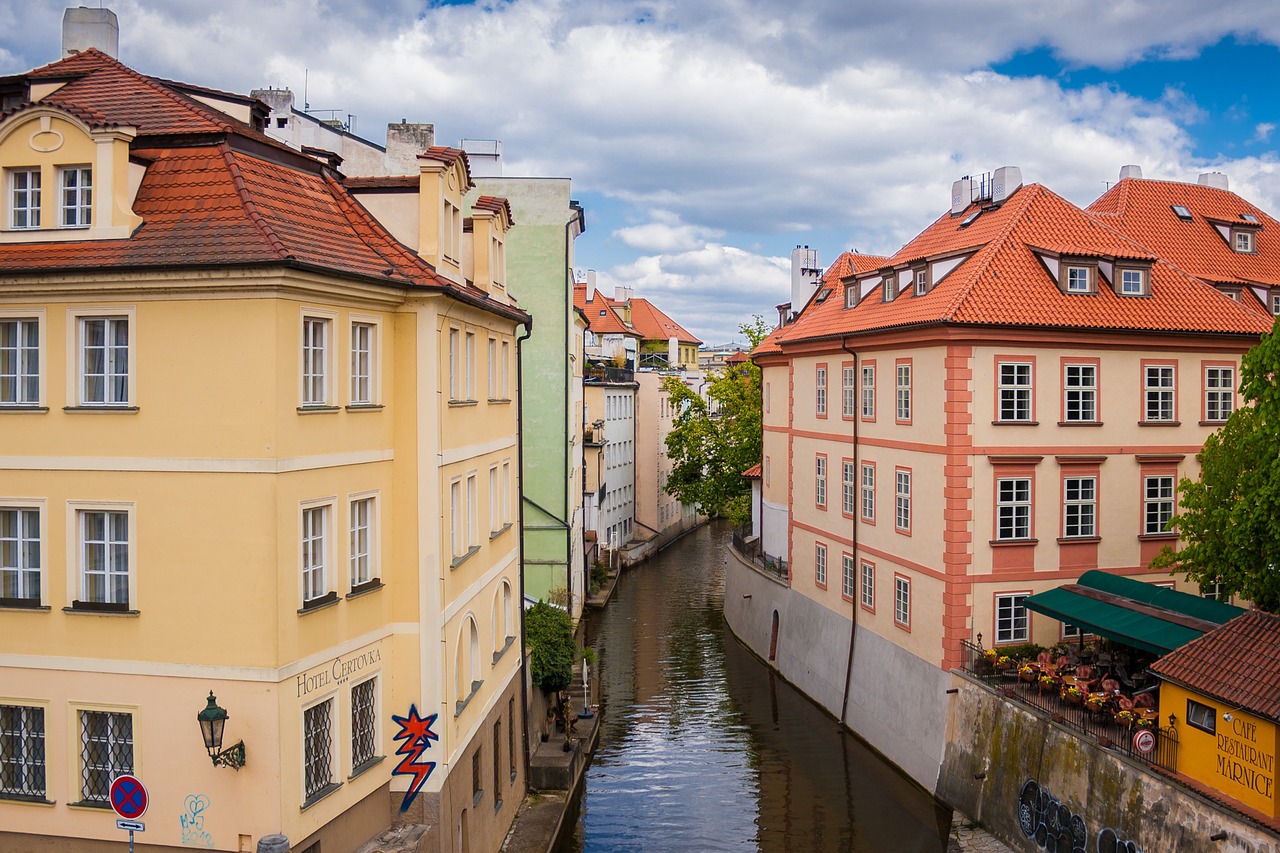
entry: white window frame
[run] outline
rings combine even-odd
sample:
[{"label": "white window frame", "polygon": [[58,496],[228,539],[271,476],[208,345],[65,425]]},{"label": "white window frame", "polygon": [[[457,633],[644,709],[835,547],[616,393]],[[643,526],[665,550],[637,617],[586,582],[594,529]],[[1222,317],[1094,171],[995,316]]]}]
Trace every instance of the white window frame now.
[{"label": "white window frame", "polygon": [[864,463],[861,466],[861,479],[860,483],[861,495],[860,511],[861,517],[864,521],[875,521],[875,489],[876,465]]},{"label": "white window frame", "polygon": [[851,419],[857,416],[857,369],[851,365],[844,365],[842,369],[842,416],[847,419]]},{"label": "white window frame", "polygon": [[1091,276],[1091,267],[1068,263],[1065,267],[1064,276],[1064,289],[1067,293],[1078,294],[1085,294],[1093,292]]},{"label": "white window frame", "polygon": [[93,169],[90,165],[60,166],[58,172],[59,193],[58,204],[59,215],[58,222],[60,228],[75,229],[91,227],[93,216]]},{"label": "white window frame", "polygon": [[332,566],[334,505],[333,498],[304,502],[299,508],[299,590],[302,609],[318,604],[334,591],[330,568]]},{"label": "white window frame", "polygon": [[502,493],[501,502],[501,518],[504,529],[511,524],[513,519],[512,504],[513,485],[512,480],[512,464],[510,459],[502,461],[501,484]]},{"label": "white window frame", "polygon": [[1143,269],[1121,268],[1119,272],[1120,282],[1120,296],[1144,296],[1147,292],[1146,282],[1148,273]]},{"label": "white window frame", "polygon": [[1235,408],[1235,370],[1234,366],[1209,365],[1204,367],[1204,390],[1205,400],[1204,404],[1205,420],[1211,422],[1219,422],[1226,421]]},{"label": "white window frame", "polygon": [[997,364],[998,384],[998,420],[1003,423],[1024,423],[1033,421],[1034,367],[1031,362],[1015,361],[1002,361]]},{"label": "white window frame", "polygon": [[[77,502],[68,502],[67,536],[69,553],[75,554],[75,559],[68,561],[68,588],[71,607],[76,607],[77,601],[83,605],[79,609],[89,610],[98,609],[93,605],[108,605],[105,609],[138,610],[138,598],[136,579],[136,518],[135,505],[130,502]],[[88,514],[126,515],[126,540],[110,537],[101,541],[107,552],[114,545],[125,545],[125,572],[107,570],[99,573],[104,575],[104,591],[102,600],[93,601],[88,596],[86,556],[89,544],[84,537]],[[116,601],[117,596],[108,583],[112,576],[125,576],[125,601]],[[112,521],[109,516],[103,520],[108,524]],[[104,523],[104,535],[110,534]]]},{"label": "white window frame", "polygon": [[1165,526],[1176,511],[1176,476],[1168,474],[1143,475],[1143,534],[1148,535],[1170,535],[1171,531],[1166,530]]},{"label": "white window frame", "polygon": [[826,366],[818,366],[815,371],[815,414],[819,417],[824,417],[828,414],[827,407],[827,376],[828,372]]},{"label": "white window frame", "polygon": [[376,319],[352,317],[350,323],[350,405],[355,406],[376,406],[381,402],[380,385],[380,324]]},{"label": "white window frame", "polygon": [[842,513],[852,517],[857,511],[857,476],[858,472],[857,465],[851,460],[842,460]]},{"label": "white window frame", "polygon": [[472,471],[467,474],[466,481],[466,530],[468,551],[477,548],[479,543],[478,500],[478,472]]},{"label": "white window frame", "polygon": [[914,278],[915,296],[922,296],[928,293],[929,287],[929,272],[927,267],[915,272]]},{"label": "white window frame", "polygon": [[512,400],[511,377],[510,350],[510,342],[504,339],[500,343],[500,356],[501,360],[500,379],[500,399],[504,401]]},{"label": "white window frame", "polygon": [[895,472],[895,528],[901,532],[911,532],[911,471],[898,469]]},{"label": "white window frame", "polygon": [[1233,236],[1233,247],[1235,252],[1251,254],[1255,252],[1255,235],[1253,231],[1249,230],[1236,230]]},{"label": "white window frame", "polygon": [[499,480],[499,466],[495,464],[489,467],[489,522],[490,538],[497,536],[503,528],[501,506],[501,490]]},{"label": "white window frame", "polygon": [[454,567],[467,555],[468,549],[464,542],[465,530],[465,507],[464,503],[462,477],[458,476],[451,479],[449,485],[449,538]]},{"label": "white window frame", "polygon": [[1029,641],[1030,633],[1030,618],[1029,613],[1023,603],[1030,593],[1025,592],[1001,593],[996,595],[995,632],[995,644],[1025,643]]},{"label": "white window frame", "polygon": [[[299,374],[299,399],[301,408],[331,407],[333,399],[334,355],[333,335],[336,319],[336,313],[306,309],[300,314],[299,339],[300,369]],[[315,341],[315,331],[320,330],[321,341]]]},{"label": "white window frame", "polygon": [[[13,230],[36,230],[42,227],[41,207],[42,203],[42,174],[39,166],[33,167],[18,167],[7,170],[6,183],[8,194],[8,227]],[[20,187],[19,183],[26,184]]]},{"label": "white window frame", "polygon": [[861,400],[860,404],[861,408],[860,415],[863,419],[870,420],[875,418],[875,399],[876,365],[862,365],[861,372],[861,383],[860,388]]},{"label": "white window frame", "polygon": [[454,402],[462,400],[461,392],[463,387],[461,371],[462,367],[461,338],[462,331],[459,327],[451,326],[448,330],[448,380],[449,400]]},{"label": "white window frame", "polygon": [[[68,335],[68,388],[75,389],[75,406],[83,408],[132,408],[136,395],[136,369],[137,359],[135,309],[131,306],[69,309],[69,328],[75,328],[75,335]],[[87,392],[87,357],[86,334],[87,324],[104,320],[103,356],[102,371],[102,384],[102,400],[90,400]],[[126,344],[122,347],[117,343],[108,346],[107,335],[119,327],[120,322],[124,324]],[[120,357],[110,355],[113,351],[118,353],[122,348],[125,365],[122,373],[118,363],[113,363]],[[123,396],[115,383],[107,380],[123,376],[125,388]]]},{"label": "white window frame", "polygon": [[0,407],[27,407],[40,406],[44,396],[45,333],[44,310],[40,309],[29,313],[0,315]]},{"label": "white window frame", "polygon": [[1031,523],[1033,496],[1033,482],[1031,477],[1001,477],[996,480],[996,500],[997,520],[996,541],[1017,541],[1031,538]]},{"label": "white window frame", "polygon": [[500,392],[497,371],[499,367],[498,360],[498,340],[493,336],[487,338],[487,367],[487,399],[492,400],[499,399]]},{"label": "white window frame", "polygon": [[1098,366],[1094,364],[1076,363],[1067,363],[1063,365],[1064,421],[1074,423],[1092,423],[1097,421]]},{"label": "white window frame", "polygon": [[465,400],[469,402],[475,402],[475,364],[476,358],[475,354],[476,336],[474,332],[468,330],[465,334],[464,349],[465,384]]},{"label": "white window frame", "polygon": [[[48,601],[48,585],[43,556],[49,552],[46,546],[47,504],[42,500],[13,499],[0,497],[0,519],[12,512],[12,526],[7,528],[0,521],[0,577],[11,575],[14,596],[4,596],[4,585],[0,583],[0,598],[7,598],[9,603],[16,606],[45,606]],[[30,594],[34,576],[34,595]],[[32,514],[34,514],[34,530],[32,526]]]},{"label": "white window frame", "polygon": [[860,564],[860,586],[859,599],[862,606],[870,610],[875,610],[875,564],[863,559]]},{"label": "white window frame", "polygon": [[815,505],[821,508],[825,508],[827,504],[827,457],[818,454],[815,458]]},{"label": "white window frame", "polygon": [[894,623],[905,628],[910,628],[911,610],[911,579],[900,575],[894,575]]},{"label": "white window frame", "polygon": [[854,567],[855,562],[853,556],[849,554],[842,554],[842,596],[852,601],[856,592],[855,587],[856,579]]},{"label": "white window frame", "polygon": [[825,588],[827,584],[827,548],[825,544],[821,543],[815,543],[814,560],[815,582],[818,585]]},{"label": "white window frame", "polygon": [[349,565],[348,579],[352,590],[381,580],[380,563],[379,533],[380,525],[378,493],[369,492],[351,495],[348,499],[349,547],[348,561]]},{"label": "white window frame", "polygon": [[1063,477],[1063,538],[1095,538],[1097,534],[1097,476],[1088,476]]},{"label": "white window frame", "polygon": [[900,363],[895,366],[896,382],[896,420],[902,422],[909,422],[912,418],[911,382],[912,364],[908,363]]},{"label": "white window frame", "polygon": [[1177,376],[1176,366],[1171,364],[1148,364],[1143,366],[1143,421],[1148,422],[1171,422],[1176,420],[1176,398]]}]

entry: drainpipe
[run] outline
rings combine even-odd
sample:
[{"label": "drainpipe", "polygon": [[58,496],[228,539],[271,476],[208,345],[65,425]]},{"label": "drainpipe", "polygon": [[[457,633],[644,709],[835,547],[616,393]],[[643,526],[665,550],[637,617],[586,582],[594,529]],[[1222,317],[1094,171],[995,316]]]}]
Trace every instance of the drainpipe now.
[{"label": "drainpipe", "polygon": [[520,478],[518,518],[519,532],[518,542],[520,574],[519,591],[521,658],[520,683],[524,729],[522,740],[522,752],[526,791],[532,791],[530,780],[529,715],[525,644],[526,639],[525,606],[524,492],[523,469],[524,458],[523,399],[524,382],[522,344],[532,335],[532,317],[516,341],[518,394],[517,407],[517,446],[521,464],[518,469]]},{"label": "drainpipe", "polygon": [[[565,288],[564,337],[563,353],[570,354],[571,330],[574,315],[573,302],[575,278],[570,260],[574,237],[571,233],[571,228],[576,222],[579,226],[579,233],[585,232],[585,213],[578,202],[570,200],[571,215],[564,227]],[[565,506],[562,514],[568,523],[565,530],[566,542],[566,586],[570,616],[573,612],[572,600],[573,596],[572,555],[573,551],[572,532],[573,515],[568,511],[574,500],[569,493],[571,477],[562,482],[565,489]],[[566,406],[566,422],[569,421],[574,378],[571,369],[566,372],[564,394]],[[562,471],[570,472],[572,441],[566,441],[564,448],[564,463]],[[581,594],[585,613],[585,576]]]},{"label": "drainpipe", "polygon": [[840,718],[840,723],[845,726],[847,719],[847,706],[851,687],[852,667],[854,656],[861,577],[860,565],[857,555],[857,539],[860,510],[861,473],[859,463],[858,427],[860,420],[860,379],[857,352],[848,348],[848,343],[842,339],[841,346],[844,351],[852,356],[854,368],[854,411],[852,431],[854,472],[858,486],[855,490],[855,508],[851,524],[851,549],[855,573],[855,582],[851,602],[851,623],[848,647],[848,654]]}]

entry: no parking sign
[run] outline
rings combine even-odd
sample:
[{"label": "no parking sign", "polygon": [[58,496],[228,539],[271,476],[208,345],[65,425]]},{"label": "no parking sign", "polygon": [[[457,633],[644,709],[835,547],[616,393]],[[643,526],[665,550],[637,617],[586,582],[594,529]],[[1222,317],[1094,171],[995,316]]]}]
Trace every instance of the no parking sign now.
[{"label": "no parking sign", "polygon": [[129,820],[135,820],[141,817],[147,810],[149,803],[148,793],[142,782],[134,776],[126,774],[117,777],[113,780],[110,790],[110,800],[113,810],[122,818]]}]

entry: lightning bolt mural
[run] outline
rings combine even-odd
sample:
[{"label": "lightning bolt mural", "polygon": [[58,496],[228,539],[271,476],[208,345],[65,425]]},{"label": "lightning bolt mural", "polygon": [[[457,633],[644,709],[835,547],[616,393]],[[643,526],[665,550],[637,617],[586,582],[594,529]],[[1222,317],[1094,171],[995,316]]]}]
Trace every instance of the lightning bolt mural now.
[{"label": "lightning bolt mural", "polygon": [[398,775],[409,775],[413,777],[400,808],[402,813],[407,811],[423,785],[436,766],[436,762],[427,761],[423,762],[419,761],[424,751],[430,747],[430,742],[438,740],[439,736],[430,729],[439,716],[434,713],[424,717],[419,716],[415,704],[411,704],[410,710],[407,716],[402,717],[393,714],[391,719],[401,727],[392,739],[405,741],[396,749],[396,754],[404,756],[392,772]]}]

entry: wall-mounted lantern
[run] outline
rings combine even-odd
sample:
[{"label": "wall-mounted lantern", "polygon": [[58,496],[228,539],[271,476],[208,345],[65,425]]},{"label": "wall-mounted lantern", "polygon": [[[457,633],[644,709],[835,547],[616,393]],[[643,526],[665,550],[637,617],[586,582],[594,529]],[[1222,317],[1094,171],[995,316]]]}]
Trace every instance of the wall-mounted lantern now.
[{"label": "wall-mounted lantern", "polygon": [[245,747],[243,741],[238,742],[225,750],[221,750],[225,723],[228,718],[227,711],[217,705],[215,695],[210,691],[207,706],[197,715],[205,745],[214,766],[220,765],[230,767],[237,770],[245,764]]}]

